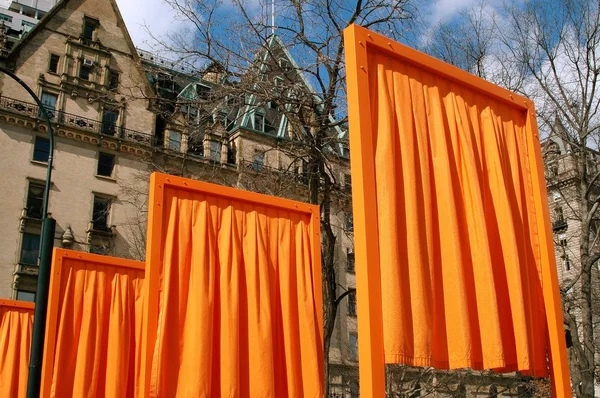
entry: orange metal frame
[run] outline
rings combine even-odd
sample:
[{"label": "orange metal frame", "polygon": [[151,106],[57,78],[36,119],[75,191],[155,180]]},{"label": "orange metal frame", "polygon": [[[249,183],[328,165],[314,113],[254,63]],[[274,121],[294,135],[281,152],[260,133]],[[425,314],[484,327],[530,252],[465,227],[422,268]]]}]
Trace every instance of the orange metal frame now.
[{"label": "orange metal frame", "polygon": [[[313,239],[312,256],[315,265],[313,278],[316,282],[314,288],[314,293],[316,301],[316,308],[322,308],[321,261],[320,234],[320,212],[318,206],[260,194],[184,178],[158,173],[153,173],[150,180],[149,211],[146,258],[146,279],[145,286],[147,299],[144,304],[144,317],[146,324],[144,328],[142,339],[142,361],[145,365],[141,372],[141,383],[140,396],[144,397],[148,396],[151,379],[151,369],[158,322],[159,288],[159,267],[152,265],[161,263],[164,242],[162,242],[163,224],[165,212],[165,197],[168,189],[180,189],[223,197],[233,200],[253,203],[259,205],[272,207],[310,215],[311,219],[310,227]],[[323,325],[322,312],[319,311],[318,316],[321,346],[323,343]]]},{"label": "orange metal frame", "polygon": [[11,300],[0,299],[0,307],[5,307],[18,309],[33,310],[34,310],[35,306],[36,305],[32,302],[28,302]]},{"label": "orange metal frame", "polygon": [[50,396],[55,353],[56,347],[56,337],[58,325],[59,298],[64,266],[64,259],[67,258],[77,261],[90,262],[111,266],[145,271],[145,264],[142,262],[81,252],[55,248],[53,254],[53,259],[51,280],[49,290],[49,296],[47,314],[47,320],[45,336],[45,343],[42,370],[42,383],[40,397],[46,397]]},{"label": "orange metal frame", "polygon": [[549,342],[553,397],[571,397],[571,392],[561,304],[543,166],[534,103],[529,100],[450,65],[359,26],[353,25],[345,30],[344,35],[347,66],[348,106],[351,148],[352,152],[354,229],[356,264],[358,319],[361,397],[385,397],[385,383],[382,311],[381,300],[373,299],[381,296],[379,241],[373,238],[378,236],[377,215],[373,143],[372,136],[370,98],[368,60],[370,51],[377,51],[459,83],[469,88],[505,102],[526,113],[528,126],[534,134],[528,137],[528,145],[533,154],[530,160],[530,166],[541,248],[543,293],[547,319],[547,331]]}]

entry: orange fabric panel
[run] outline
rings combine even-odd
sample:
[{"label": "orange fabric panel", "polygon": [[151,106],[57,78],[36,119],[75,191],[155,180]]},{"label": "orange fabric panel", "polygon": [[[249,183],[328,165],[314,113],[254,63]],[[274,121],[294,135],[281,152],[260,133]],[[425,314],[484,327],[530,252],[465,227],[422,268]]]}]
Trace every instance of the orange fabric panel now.
[{"label": "orange fabric panel", "polygon": [[[138,397],[141,356],[140,342],[143,324],[143,300],[142,291],[144,279],[143,264],[127,260],[67,251],[55,251],[51,292],[53,302],[49,304],[49,321],[45,356],[50,355],[44,362],[44,366],[51,366],[51,370],[43,373],[51,378],[51,387],[45,396],[56,397]],[[120,263],[138,264],[139,268],[118,265]]]},{"label": "orange fabric panel", "polygon": [[[320,276],[315,280],[315,267],[321,267],[312,261],[314,241],[310,215],[192,190],[172,188],[165,189],[162,231],[151,231],[161,236],[161,262],[151,262],[150,267],[160,267],[157,339],[154,346],[150,392],[150,397],[323,397],[323,350],[319,320],[320,298],[315,297],[315,284],[321,284]],[[247,193],[233,189],[238,199]]]},{"label": "orange fabric panel", "polygon": [[387,362],[448,369],[463,368],[531,371],[536,376],[547,376],[545,316],[540,278],[540,244],[529,169],[528,131],[525,112],[381,52],[372,51],[368,61],[377,202],[385,357]]},{"label": "orange fabric panel", "polygon": [[33,304],[9,301],[5,300],[0,300],[0,397],[11,397],[18,398],[26,396],[31,341],[33,321]]}]

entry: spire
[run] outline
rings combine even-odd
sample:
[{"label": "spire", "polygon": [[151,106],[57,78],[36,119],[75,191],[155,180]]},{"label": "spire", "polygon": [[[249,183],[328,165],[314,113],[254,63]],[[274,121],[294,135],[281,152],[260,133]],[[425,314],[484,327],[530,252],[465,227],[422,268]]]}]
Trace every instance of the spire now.
[{"label": "spire", "polygon": [[271,23],[272,33],[274,36],[276,28],[275,25],[275,0],[271,0]]}]

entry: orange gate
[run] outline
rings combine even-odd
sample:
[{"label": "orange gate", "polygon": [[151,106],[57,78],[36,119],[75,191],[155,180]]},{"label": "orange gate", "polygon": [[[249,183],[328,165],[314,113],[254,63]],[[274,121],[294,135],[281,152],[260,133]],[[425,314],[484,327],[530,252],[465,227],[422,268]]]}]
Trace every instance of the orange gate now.
[{"label": "orange gate", "polygon": [[554,396],[571,396],[560,298],[541,153],[533,102],[361,27],[352,25],[345,32],[354,212],[361,396],[384,397],[384,363],[395,363],[451,369],[466,367],[504,371],[519,370],[539,377],[547,374],[546,347],[550,355]]}]

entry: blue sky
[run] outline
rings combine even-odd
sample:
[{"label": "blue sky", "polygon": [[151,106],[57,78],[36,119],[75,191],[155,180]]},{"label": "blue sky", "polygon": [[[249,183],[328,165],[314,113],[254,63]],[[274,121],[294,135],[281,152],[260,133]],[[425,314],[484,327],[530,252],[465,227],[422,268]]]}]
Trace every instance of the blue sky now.
[{"label": "blue sky", "polygon": [[136,46],[144,48],[151,47],[145,43],[151,41],[147,31],[144,27],[144,24],[151,28],[154,35],[158,36],[162,36],[172,29],[175,15],[171,7],[165,4],[160,0],[117,0],[118,5],[130,34]]},{"label": "blue sky", "polygon": [[[164,35],[177,25],[173,23],[175,16],[173,10],[161,0],[116,0],[125,20],[128,29],[136,46],[144,48],[149,48],[152,41],[144,27],[146,25],[151,28],[153,34],[160,37]],[[432,25],[446,19],[452,18],[461,9],[475,4],[478,0],[439,0],[430,2],[423,2],[424,6],[419,10],[426,23]]]}]

